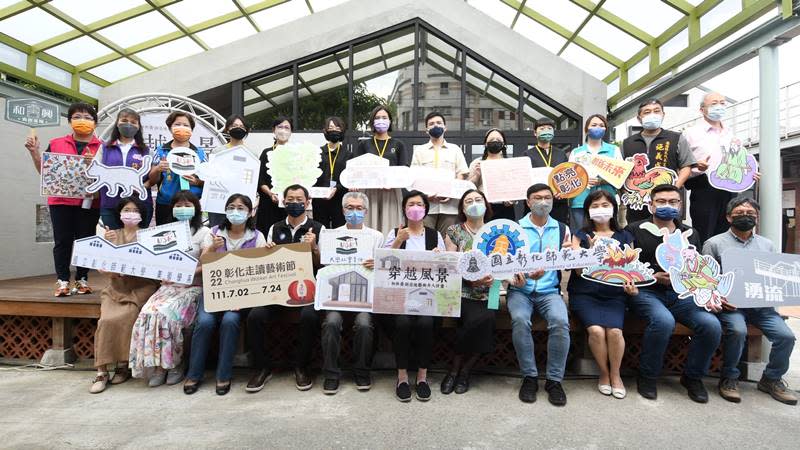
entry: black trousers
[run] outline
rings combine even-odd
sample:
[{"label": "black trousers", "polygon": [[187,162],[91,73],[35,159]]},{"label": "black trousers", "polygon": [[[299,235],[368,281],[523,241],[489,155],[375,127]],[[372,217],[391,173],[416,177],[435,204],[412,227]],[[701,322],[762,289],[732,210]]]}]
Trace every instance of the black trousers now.
[{"label": "black trousers", "polygon": [[409,369],[409,360],[413,357],[418,368],[427,369],[430,364],[432,356],[434,333],[434,317],[428,316],[396,315],[393,320],[392,339],[397,369]]},{"label": "black trousers", "polygon": [[[273,323],[280,315],[282,306],[275,305],[257,307],[250,310],[247,319],[247,328],[248,344],[253,355],[254,368],[272,370],[272,361],[268,349],[267,340],[268,324]],[[319,315],[312,304],[300,308],[299,341],[294,357],[293,364],[295,368],[307,368],[311,361],[313,346],[320,328]]]},{"label": "black trousers", "polygon": [[707,239],[730,229],[726,217],[726,210],[728,202],[737,194],[727,191],[716,189],[709,184],[706,176],[701,175],[685,183],[690,191],[690,214],[692,221],[692,227],[697,231],[699,240],[703,244]]},{"label": "black trousers", "polygon": [[[70,281],[70,266],[74,241],[83,238],[95,235],[100,213],[99,209],[85,209],[80,206],[50,205],[49,210],[53,232],[54,240],[53,255],[56,274],[58,279],[64,281]],[[89,268],[77,267],[75,280],[88,279]]]},{"label": "black trousers", "polygon": [[492,310],[487,307],[487,302],[462,298],[461,307],[461,313],[456,332],[456,340],[455,349],[456,353],[461,355],[472,354],[482,354],[491,353],[494,349],[495,315],[495,310]]},{"label": "black trousers", "polygon": [[314,220],[322,224],[328,229],[337,228],[345,224],[345,219],[343,214],[342,201],[344,194],[343,188],[339,188],[334,196],[330,200],[324,199],[312,199],[313,215]]},{"label": "black trousers", "polygon": [[156,203],[155,212],[156,225],[160,225],[172,222],[173,214],[173,208],[168,204],[164,205],[162,204]]},{"label": "black trousers", "polygon": [[341,375],[339,364],[341,345],[341,336],[343,327],[344,315],[354,316],[353,327],[353,373],[360,375],[369,375],[371,363],[374,332],[371,314],[367,312],[356,313],[335,311],[327,311],[322,326],[322,336],[321,340],[323,359],[323,373],[326,379],[339,379]]}]

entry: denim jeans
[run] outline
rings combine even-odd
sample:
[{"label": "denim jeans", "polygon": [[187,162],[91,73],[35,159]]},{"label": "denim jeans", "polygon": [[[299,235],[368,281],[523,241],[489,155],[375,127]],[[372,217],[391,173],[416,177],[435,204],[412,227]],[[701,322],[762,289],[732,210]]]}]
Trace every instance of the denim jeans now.
[{"label": "denim jeans", "polygon": [[519,365],[523,376],[538,377],[534,353],[534,344],[531,330],[532,316],[535,311],[541,314],[548,324],[548,331],[547,368],[546,379],[561,382],[564,376],[566,362],[570,344],[569,323],[567,309],[563,299],[559,293],[541,294],[534,293],[528,294],[515,290],[510,290],[508,296],[508,308],[512,322],[512,338]]},{"label": "denim jeans", "polygon": [[657,378],[662,370],[664,355],[675,327],[676,321],[691,329],[693,333],[684,372],[685,376],[694,379],[701,379],[707,372],[713,355],[719,344],[721,335],[721,326],[715,315],[696,305],[691,298],[679,299],[676,293],[671,290],[664,291],[643,288],[639,290],[639,295],[629,298],[631,309],[647,323],[642,340],[642,349],[639,361],[640,375],[647,378]]},{"label": "denim jeans", "polygon": [[795,336],[774,308],[750,308],[738,310],[721,312],[718,317],[723,329],[723,360],[722,377],[738,379],[741,374],[738,368],[747,337],[747,327],[748,323],[760,329],[772,344],[768,363],[764,371],[764,377],[771,379],[780,379],[788,371],[790,358],[795,342]]},{"label": "denim jeans", "polygon": [[[343,317],[340,311],[327,311],[322,327],[322,336],[321,340],[323,359],[323,374],[326,379],[339,379],[342,374],[338,364],[340,355]],[[354,373],[360,375],[369,375],[370,369],[370,360],[372,355],[373,333],[372,317],[369,312],[355,313],[355,319],[353,325],[353,355],[354,359],[353,366]]]},{"label": "denim jeans", "polygon": [[206,359],[209,349],[210,341],[219,323],[220,337],[218,363],[216,373],[216,380],[222,382],[229,381],[232,377],[232,366],[237,346],[240,327],[240,319],[241,313],[237,311],[230,311],[210,313],[205,311],[203,298],[201,294],[199,301],[197,316],[192,336],[191,349],[187,377],[192,380],[202,381],[204,375]]}]

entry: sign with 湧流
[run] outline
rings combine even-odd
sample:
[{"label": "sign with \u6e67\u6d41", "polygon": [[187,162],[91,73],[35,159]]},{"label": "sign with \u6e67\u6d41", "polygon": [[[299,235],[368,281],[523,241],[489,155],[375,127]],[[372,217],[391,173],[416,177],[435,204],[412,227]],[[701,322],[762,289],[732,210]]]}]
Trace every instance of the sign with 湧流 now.
[{"label": "sign with \u6e67\u6d41", "polygon": [[777,307],[800,305],[800,256],[789,254],[756,251],[736,248],[725,251],[722,255],[723,270],[734,274],[733,288],[727,298],[728,302],[738,308]]},{"label": "sign with \u6e67\u6d41", "polygon": [[57,126],[60,124],[60,106],[57,104],[36,99],[8,99],[6,103],[5,120],[34,128]]}]

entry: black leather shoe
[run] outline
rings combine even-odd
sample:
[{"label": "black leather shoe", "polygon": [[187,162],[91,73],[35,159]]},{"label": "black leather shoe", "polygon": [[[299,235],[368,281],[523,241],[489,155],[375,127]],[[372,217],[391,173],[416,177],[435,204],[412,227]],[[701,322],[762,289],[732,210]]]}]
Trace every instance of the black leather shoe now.
[{"label": "black leather shoe", "polygon": [[708,403],[708,393],[701,379],[694,379],[682,375],[679,382],[686,388],[690,399],[698,403]]},{"label": "black leather shoe", "polygon": [[637,390],[640,395],[644,398],[651,400],[657,400],[657,380],[652,378],[648,378],[641,375],[637,377]]},{"label": "black leather shoe", "polygon": [[298,390],[305,391],[311,389],[313,384],[313,379],[308,373],[306,369],[296,368],[295,371],[296,387]]},{"label": "black leather shoe", "polygon": [[469,374],[460,373],[456,378],[455,384],[455,388],[454,390],[456,394],[462,394],[466,393],[469,389]]},{"label": "black leather shoe", "polygon": [[323,393],[327,395],[332,395],[337,393],[339,389],[339,380],[332,378],[325,378],[323,385]]},{"label": "black leather shoe", "polygon": [[271,371],[265,369],[261,369],[252,376],[249,381],[245,389],[246,392],[253,393],[261,391],[265,385],[272,377]]},{"label": "black leather shoe", "polygon": [[534,403],[537,398],[538,386],[538,382],[537,378],[526,376],[523,380],[522,385],[519,392],[519,398],[522,402],[529,403]]},{"label": "black leather shoe", "polygon": [[183,386],[183,390],[186,395],[191,395],[197,392],[199,388],[200,384],[199,382],[196,383],[191,385],[185,384]]},{"label": "black leather shoe", "polygon": [[454,391],[455,383],[455,377],[449,373],[445,375],[445,376],[441,383],[440,388],[440,392],[445,395],[449,395]]},{"label": "black leather shoe", "polygon": [[216,394],[222,396],[226,395],[230,390],[231,386],[231,380],[226,383],[221,385],[218,381],[216,387]]},{"label": "black leather shoe", "polygon": [[551,404],[555,406],[565,406],[567,402],[566,394],[560,382],[549,380],[547,380],[545,384],[545,389],[548,393],[548,399]]}]

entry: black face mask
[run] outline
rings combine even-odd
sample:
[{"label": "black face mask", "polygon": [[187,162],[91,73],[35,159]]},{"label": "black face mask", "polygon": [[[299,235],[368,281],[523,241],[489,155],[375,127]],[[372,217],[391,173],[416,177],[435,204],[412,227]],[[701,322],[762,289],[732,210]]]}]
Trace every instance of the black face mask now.
[{"label": "black face mask", "polygon": [[498,141],[491,141],[486,144],[485,147],[488,152],[494,154],[500,153],[505,147],[505,146],[502,142]]},{"label": "black face mask", "polygon": [[324,134],[325,138],[328,142],[335,143],[342,141],[343,135],[343,133],[339,131],[326,131]]},{"label": "black face mask", "polygon": [[238,127],[234,127],[234,128],[229,129],[228,133],[233,139],[240,140],[244,139],[247,135],[247,131],[243,128]]},{"label": "black face mask", "polygon": [[733,218],[731,225],[734,228],[739,231],[746,232],[751,230],[756,226],[756,221],[755,217],[744,215],[746,216],[738,216]]}]

